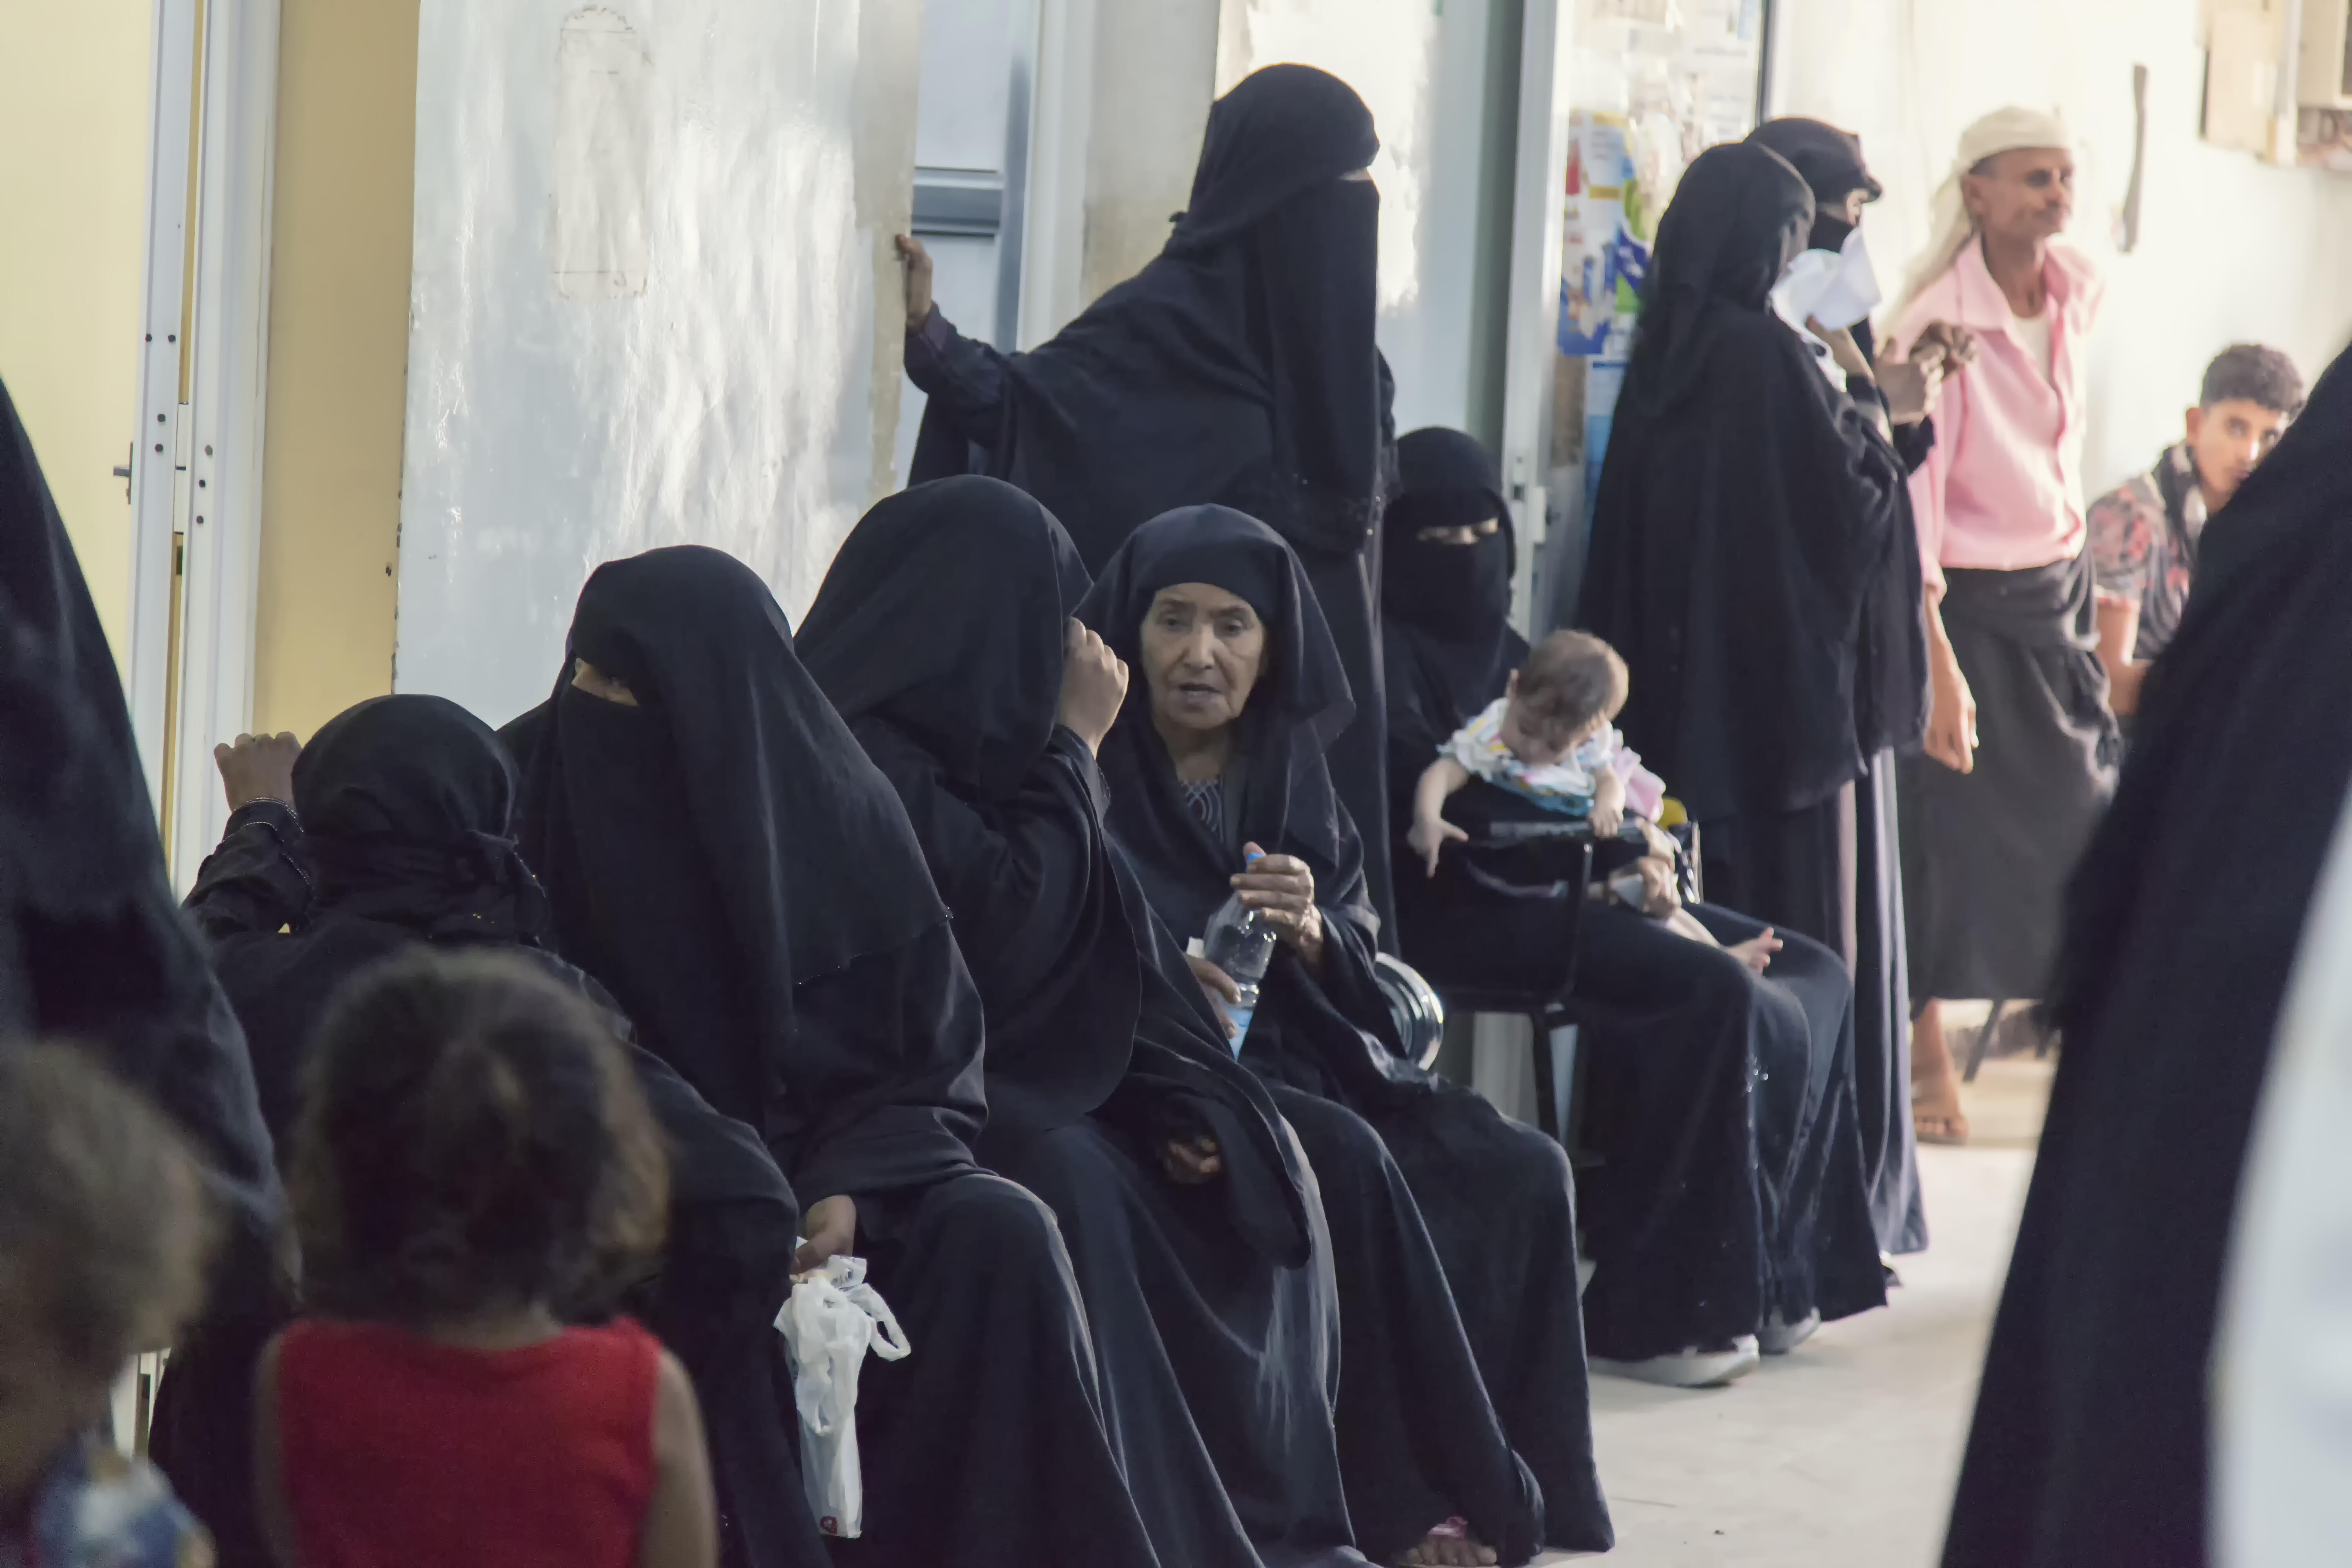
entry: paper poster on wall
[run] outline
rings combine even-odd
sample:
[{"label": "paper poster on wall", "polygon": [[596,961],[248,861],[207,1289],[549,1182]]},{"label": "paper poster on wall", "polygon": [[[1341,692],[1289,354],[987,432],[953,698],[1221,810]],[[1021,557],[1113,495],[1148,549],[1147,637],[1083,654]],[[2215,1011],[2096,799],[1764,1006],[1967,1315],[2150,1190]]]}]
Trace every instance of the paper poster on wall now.
[{"label": "paper poster on wall", "polygon": [[419,33],[415,217],[395,687],[447,695],[497,722],[547,697],[578,590],[596,563],[658,545],[696,542],[725,549],[752,564],[796,615],[813,595],[841,538],[890,481],[900,328],[888,244],[908,216],[922,0],[422,0]]}]

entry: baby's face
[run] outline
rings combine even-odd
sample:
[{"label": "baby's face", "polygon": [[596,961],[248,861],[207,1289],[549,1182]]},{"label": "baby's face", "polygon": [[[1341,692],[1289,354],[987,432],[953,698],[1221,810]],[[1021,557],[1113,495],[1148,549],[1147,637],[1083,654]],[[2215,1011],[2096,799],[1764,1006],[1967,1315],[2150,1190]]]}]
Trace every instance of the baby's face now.
[{"label": "baby's face", "polygon": [[1498,736],[1521,763],[1533,769],[1552,766],[1563,762],[1584,742],[1599,732],[1608,720],[1598,716],[1579,729],[1570,730],[1533,718],[1525,700],[1515,694],[1507,704]]}]

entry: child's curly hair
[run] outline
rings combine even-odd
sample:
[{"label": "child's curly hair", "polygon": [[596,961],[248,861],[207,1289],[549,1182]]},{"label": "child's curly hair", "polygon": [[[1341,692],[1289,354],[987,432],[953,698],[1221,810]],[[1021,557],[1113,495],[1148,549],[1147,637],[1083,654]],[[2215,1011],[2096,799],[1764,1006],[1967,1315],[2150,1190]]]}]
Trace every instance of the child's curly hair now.
[{"label": "child's curly hair", "polygon": [[163,1348],[200,1310],[219,1220],[189,1144],[164,1114],[110,1074],[90,1053],[67,1045],[0,1045],[0,1299],[10,1311],[35,1313],[53,1338],[71,1375],[107,1382],[133,1353]]},{"label": "child's curly hair", "polygon": [[295,1138],[291,1185],[310,1307],[341,1315],[415,1324],[496,1306],[546,1302],[563,1313],[591,1312],[646,1268],[664,1239],[667,1181],[666,1155],[643,1097],[609,1028],[585,1000],[520,956],[488,953],[446,955],[429,951],[392,960],[351,981],[320,1026]]}]

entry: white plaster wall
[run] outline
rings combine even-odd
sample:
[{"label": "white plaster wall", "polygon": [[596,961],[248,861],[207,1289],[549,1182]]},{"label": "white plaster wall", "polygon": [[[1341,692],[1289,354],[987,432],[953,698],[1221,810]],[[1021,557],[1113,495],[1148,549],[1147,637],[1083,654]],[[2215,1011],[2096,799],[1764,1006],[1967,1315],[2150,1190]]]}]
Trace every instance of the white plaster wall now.
[{"label": "white plaster wall", "polygon": [[[2074,239],[2106,266],[2110,291],[2092,357],[2086,481],[2095,492],[2146,467],[2179,429],[2206,362],[2229,342],[2253,339],[2284,349],[2314,378],[2352,335],[2352,177],[2274,168],[2198,140],[2203,79],[2197,0],[1778,0],[1774,112],[1813,115],[1857,132],[1888,194],[1866,220],[1874,254],[1889,286],[1926,238],[1927,203],[1948,169],[1959,132],[1978,115],[2009,102],[2062,109],[2084,143]],[[2131,164],[2132,66],[2149,67],[2148,121],[2138,244],[2132,255],[2116,255],[2112,239]]]},{"label": "white plaster wall", "polygon": [[[546,697],[579,586],[598,562],[662,544],[698,542],[728,549],[756,567],[795,616],[814,595],[838,543],[873,500],[892,488],[903,311],[891,238],[909,216],[921,0],[425,0],[420,28],[414,251],[395,684],[449,696],[496,722]],[[563,89],[566,28],[600,32],[588,78]]]}]

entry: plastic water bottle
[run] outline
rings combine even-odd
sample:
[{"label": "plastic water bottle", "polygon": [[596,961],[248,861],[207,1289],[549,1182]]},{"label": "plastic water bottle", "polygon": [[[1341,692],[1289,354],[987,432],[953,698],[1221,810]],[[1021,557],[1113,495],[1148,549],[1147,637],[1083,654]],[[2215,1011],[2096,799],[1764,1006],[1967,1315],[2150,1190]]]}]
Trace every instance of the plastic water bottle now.
[{"label": "plastic water bottle", "polygon": [[1211,919],[1200,942],[1201,953],[1235,981],[1241,997],[1236,1003],[1218,997],[1219,1005],[1234,1026],[1233,1049],[1237,1057],[1254,1016],[1260,988],[1278,938],[1263,912],[1245,905],[1237,892]]}]

